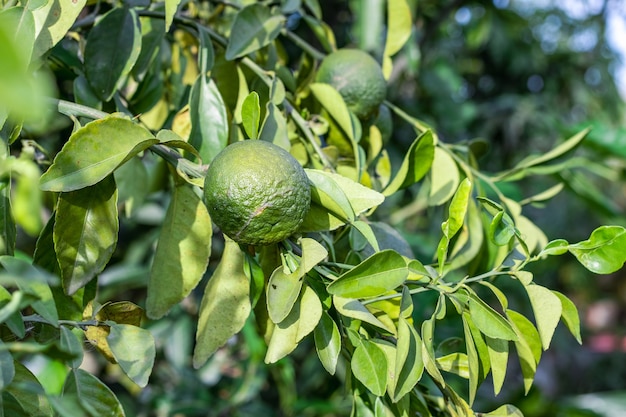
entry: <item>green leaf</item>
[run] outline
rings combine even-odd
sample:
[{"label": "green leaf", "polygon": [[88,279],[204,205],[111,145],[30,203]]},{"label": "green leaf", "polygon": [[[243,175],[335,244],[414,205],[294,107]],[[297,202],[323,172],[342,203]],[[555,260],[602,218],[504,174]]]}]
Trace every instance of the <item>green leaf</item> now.
[{"label": "green leaf", "polygon": [[314,331],[314,340],[318,357],[326,371],[332,375],[335,375],[338,360],[341,352],[341,337],[337,325],[327,312],[323,312],[319,322]]},{"label": "green leaf", "polygon": [[141,33],[142,31],[141,51],[132,70],[133,77],[138,80],[143,80],[148,70],[159,55],[161,45],[166,33],[165,26],[165,20],[142,16],[140,19]]},{"label": "green leaf", "polygon": [[297,269],[291,273],[286,273],[282,265],[273,271],[266,286],[268,311],[270,319],[275,323],[280,323],[286,318],[293,307],[300,293],[305,275],[328,255],[326,249],[314,240],[309,238],[303,238],[301,241],[302,256],[299,262]]},{"label": "green leaf", "polygon": [[168,32],[170,28],[177,10],[181,0],[165,0],[165,32]]},{"label": "green leaf", "polygon": [[13,358],[9,350],[5,348],[4,342],[0,340],[0,390],[4,390],[12,381],[14,377],[16,372],[14,363]]},{"label": "green leaf", "polygon": [[337,90],[331,85],[323,83],[311,83],[309,86],[317,101],[319,101],[339,126],[353,145],[355,145],[357,140],[355,136],[354,127],[352,123],[352,118],[343,98]]},{"label": "green leaf", "polygon": [[323,311],[321,302],[315,292],[308,286],[304,286],[299,298],[287,317],[281,322],[275,325],[271,334],[265,358],[265,363],[274,363],[292,352],[298,345],[301,340],[315,329],[321,319]]},{"label": "green leaf", "polygon": [[304,231],[312,231],[333,230],[348,222],[355,220],[357,216],[367,210],[380,204],[385,200],[383,195],[341,175],[313,169],[304,169],[311,183],[311,208],[299,230]]},{"label": "green leaf", "polygon": [[495,244],[499,246],[503,246],[508,244],[515,234],[515,227],[513,221],[508,214],[503,211],[499,211],[493,218],[489,228],[489,239]]},{"label": "green leaf", "polygon": [[111,116],[87,124],[72,134],[67,142],[56,156],[52,165],[41,177],[40,185],[42,190],[46,191],[67,192],[76,190],[96,184],[112,173],[115,169],[139,153],[159,141],[148,130],[127,119]]},{"label": "green leaf", "polygon": [[393,402],[397,402],[403,397],[414,389],[421,378],[424,370],[424,365],[422,357],[422,340],[413,325],[406,318],[401,316],[398,320],[398,327],[397,344],[394,368],[395,382],[393,385],[393,390],[390,394]]},{"label": "green leaf", "polygon": [[470,313],[465,311],[462,315],[465,341],[469,371],[469,405],[473,404],[481,377],[480,370],[480,359],[471,329],[469,324],[473,321]]},{"label": "green leaf", "polygon": [[487,336],[494,338],[514,341],[519,339],[511,325],[507,320],[476,295],[470,293],[469,304],[469,312],[472,320],[481,332]]},{"label": "green leaf", "polygon": [[516,349],[519,360],[524,381],[526,395],[532,386],[538,363],[541,357],[542,349],[541,340],[538,332],[532,323],[526,317],[512,310],[507,310],[506,314],[515,330],[518,338],[515,342]]},{"label": "green leaf", "polygon": [[355,348],[351,361],[351,369],[354,376],[371,392],[375,395],[380,396],[385,394],[387,382],[387,361],[384,352],[374,343],[364,339],[361,344]]},{"label": "green leaf", "polygon": [[154,364],[156,351],[154,339],[152,335],[149,331],[136,326],[111,322],[109,335],[107,337],[108,344],[117,362],[127,376],[142,388],[146,386]]},{"label": "green leaf", "polygon": [[63,394],[67,396],[74,395],[78,397],[79,405],[91,416],[125,417],[125,413],[121,404],[113,392],[101,381],[93,375],[81,369],[75,369],[70,371],[66,379],[63,389]]},{"label": "green leaf", "polygon": [[408,276],[408,270],[406,262],[400,254],[393,250],[386,250],[376,253],[340,276],[328,286],[328,293],[348,298],[361,298],[374,297],[385,293],[396,288],[404,283]]},{"label": "green leaf", "polygon": [[257,92],[253,91],[245,98],[242,104],[241,115],[243,127],[246,133],[250,139],[257,139],[258,137],[260,118],[260,111],[259,96]]},{"label": "green leaf", "polygon": [[212,227],[211,220],[206,207],[191,185],[183,182],[174,187],[168,209],[165,216],[156,249],[148,283],[146,306],[148,318],[158,319],[167,313],[171,307],[184,299],[198,284],[202,278],[207,268],[211,251],[212,233]]},{"label": "green leaf", "polygon": [[31,303],[31,307],[43,318],[55,327],[58,327],[58,314],[52,293],[48,281],[56,278],[37,267],[32,265],[25,260],[8,256],[0,256],[0,265],[9,273],[16,277],[16,282],[17,286],[23,293],[31,295],[38,299]]},{"label": "green leaf", "polygon": [[57,0],[45,2],[44,6],[33,10],[33,14],[36,26],[38,29],[34,46],[33,58],[39,58],[59,42],[67,33],[74,23],[86,4],[86,0]]},{"label": "green leaf", "polygon": [[534,314],[536,323],[544,350],[548,349],[557,325],[560,320],[562,312],[562,307],[560,298],[547,288],[536,284],[531,284],[524,287],[529,297]]},{"label": "green leaf", "polygon": [[626,229],[620,226],[601,226],[593,231],[588,240],[573,244],[568,247],[569,251],[577,258],[579,262],[589,270],[598,274],[609,274],[621,269],[626,261]]},{"label": "green leaf", "polygon": [[228,121],[225,104],[219,91],[213,79],[208,79],[204,74],[200,74],[197,78],[191,90],[189,101],[190,114],[191,120],[191,130],[189,138],[189,143],[196,148],[200,155],[204,164],[209,164],[218,153],[227,145],[228,139]]},{"label": "green leaf", "polygon": [[554,294],[560,299],[562,307],[562,314],[561,316],[563,320],[570,332],[575,338],[579,344],[582,344],[580,324],[580,320],[577,308],[575,304],[568,298],[563,294],[559,292],[552,290],[553,294]]},{"label": "green leaf", "polygon": [[488,413],[482,414],[485,417],[524,417],[523,413],[519,409],[512,405],[507,404],[500,407],[495,410]]},{"label": "green leaf", "polygon": [[387,32],[383,56],[383,71],[385,78],[389,78],[392,68],[391,57],[400,51],[411,35],[412,27],[412,21],[411,10],[406,0],[387,0]]},{"label": "green leaf", "polygon": [[53,412],[49,402],[40,383],[33,373],[20,362],[13,361],[15,373],[12,382],[3,392],[2,399],[6,398],[8,393],[18,405],[22,414],[6,414],[7,417],[15,415],[27,417],[53,417]]},{"label": "green leaf", "polygon": [[337,296],[333,296],[333,304],[340,315],[365,322],[392,333],[395,333],[395,329],[389,327],[378,319],[366,308],[364,304],[357,300],[353,299],[344,298]]},{"label": "green leaf", "polygon": [[289,151],[291,145],[288,134],[287,122],[284,116],[276,104],[268,101],[266,115],[259,134],[259,139],[273,143]]},{"label": "green leaf", "polygon": [[437,254],[439,262],[440,273],[443,273],[444,264],[447,258],[448,249],[450,241],[458,232],[464,224],[465,218],[467,212],[472,185],[469,179],[465,178],[459,186],[453,197],[448,210],[448,219],[441,225],[443,236],[439,243],[437,250]]},{"label": "green leaf", "polygon": [[73,358],[65,362],[73,369],[77,369],[81,364],[83,360],[83,348],[82,339],[80,340],[74,332],[65,326],[60,326],[59,345],[61,349],[71,355]]},{"label": "green leaf", "polygon": [[279,34],[285,23],[285,17],[281,15],[273,15],[270,9],[265,5],[258,3],[253,3],[240,10],[237,14],[231,28],[231,35],[226,50],[225,58],[229,61],[243,56],[255,51],[271,43]]},{"label": "green leaf", "polygon": [[491,366],[492,377],[493,381],[494,395],[498,395],[503,385],[507,370],[509,351],[509,343],[507,340],[491,338],[486,335],[485,340],[487,346],[489,358]]},{"label": "green leaf", "polygon": [[465,379],[470,379],[470,373],[468,359],[467,355],[464,353],[455,352],[441,357],[436,358],[436,362],[439,368],[443,371],[453,373]]},{"label": "green leaf", "polygon": [[214,352],[228,341],[231,337],[242,329],[251,311],[251,307],[249,294],[250,290],[250,282],[244,271],[244,254],[236,242],[226,238],[225,248],[218,266],[209,280],[200,305],[198,328],[196,336],[196,345],[193,358],[193,364],[195,368],[201,367]]},{"label": "green leaf", "polygon": [[418,182],[427,174],[433,165],[435,154],[435,145],[433,132],[428,130],[417,137],[408,150],[404,157],[402,164],[392,180],[383,191],[384,196],[389,196],[400,190]]},{"label": "green leaf", "polygon": [[16,241],[16,226],[11,211],[10,188],[10,182],[9,177],[5,179],[0,179],[0,255],[13,255]]},{"label": "green leaf", "polygon": [[63,286],[68,294],[72,294],[85,285],[104,269],[112,255],[116,246],[119,228],[117,208],[117,190],[112,176],[108,176],[99,183],[80,190],[61,193],[58,200],[54,226],[54,246],[62,274]]},{"label": "green leaf", "polygon": [[460,181],[460,174],[456,163],[450,155],[440,147],[435,147],[434,152],[434,158],[432,162],[431,179],[431,185],[428,202],[430,206],[438,206],[448,201],[453,196],[459,185]]},{"label": "green leaf", "polygon": [[84,53],[85,74],[96,94],[104,101],[109,101],[130,72],[138,57],[141,49],[141,35],[139,21],[135,10],[127,7],[113,9],[102,17],[94,26],[89,33]]}]

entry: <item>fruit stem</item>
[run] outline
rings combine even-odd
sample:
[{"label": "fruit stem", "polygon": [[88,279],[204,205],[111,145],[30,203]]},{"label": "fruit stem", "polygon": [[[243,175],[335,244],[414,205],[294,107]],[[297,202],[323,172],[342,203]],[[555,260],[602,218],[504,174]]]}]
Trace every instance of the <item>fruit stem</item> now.
[{"label": "fruit stem", "polygon": [[317,60],[322,60],[326,55],[322,52],[319,51],[299,36],[296,34],[286,29],[283,29],[282,34],[287,38],[312,57]]}]

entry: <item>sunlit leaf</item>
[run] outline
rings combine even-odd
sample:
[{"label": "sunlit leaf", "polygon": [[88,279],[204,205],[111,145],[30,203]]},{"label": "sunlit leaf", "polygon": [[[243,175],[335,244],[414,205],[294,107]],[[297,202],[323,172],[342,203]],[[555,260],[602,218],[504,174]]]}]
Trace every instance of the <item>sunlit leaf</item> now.
[{"label": "sunlit leaf", "polygon": [[390,75],[392,70],[390,57],[396,54],[403,46],[410,37],[412,28],[412,22],[411,9],[406,0],[387,0],[387,31],[385,45],[383,55],[383,72],[387,79]]},{"label": "sunlit leaf", "polygon": [[601,226],[593,231],[588,240],[573,244],[568,247],[569,251],[576,257],[581,264],[591,271],[598,274],[608,274],[617,271],[623,266],[626,261],[626,229],[620,226]]},{"label": "sunlit leaf", "polygon": [[231,28],[231,35],[226,50],[226,59],[231,60],[246,55],[259,49],[271,43],[280,33],[285,21],[285,17],[281,15],[273,15],[270,8],[260,3],[253,3],[240,10],[237,14]]},{"label": "sunlit leaf", "polygon": [[34,46],[33,57],[36,58],[40,57],[60,41],[65,36],[74,23],[86,4],[86,0],[57,0],[53,1],[47,1],[43,7],[36,8],[33,12],[34,19],[38,29]]},{"label": "sunlit leaf", "polygon": [[191,122],[191,131],[189,137],[189,143],[194,146],[199,153],[204,164],[210,163],[213,159],[228,144],[228,119],[225,104],[214,80],[206,77],[204,74],[200,74],[192,87],[190,94],[189,103]]},{"label": "sunlit leaf", "polygon": [[556,295],[560,299],[562,307],[562,313],[561,317],[572,335],[573,335],[580,345],[582,344],[580,324],[580,319],[576,305],[568,298],[563,294],[559,292],[552,290],[552,293]]},{"label": "sunlit leaf", "polygon": [[510,323],[480,298],[472,294],[469,299],[469,310],[471,318],[474,323],[478,328],[482,332],[487,336],[505,340],[515,340],[519,339]]},{"label": "sunlit leaf", "polygon": [[96,184],[80,190],[67,192],[60,194],[55,217],[54,230],[54,245],[62,272],[63,286],[68,294],[72,294],[85,285],[104,269],[112,255],[117,243],[119,226],[117,208],[117,191],[112,175]]},{"label": "sunlit leaf", "polygon": [[318,356],[322,364],[328,373],[335,375],[337,364],[341,350],[341,337],[337,326],[333,319],[325,311],[321,317],[319,322],[314,331],[314,340]]},{"label": "sunlit leaf", "polygon": [[531,284],[524,287],[529,297],[534,314],[536,323],[544,350],[548,349],[557,325],[560,320],[562,313],[562,305],[559,297],[554,294],[553,292],[546,288],[536,284]]},{"label": "sunlit leaf", "polygon": [[351,360],[351,370],[355,377],[367,388],[375,395],[380,396],[384,395],[386,389],[387,379],[387,363],[385,354],[377,345],[367,340],[363,340],[361,344],[356,347]]},{"label": "sunlit leaf", "polygon": [[242,123],[246,133],[250,139],[255,139],[258,137],[260,118],[260,113],[259,96],[257,92],[253,91],[243,101],[241,112]]},{"label": "sunlit leaf", "polygon": [[460,174],[456,163],[450,155],[440,147],[434,148],[434,158],[432,162],[431,179],[431,187],[429,197],[429,205],[434,206],[440,205],[446,202],[453,196],[459,185],[460,181]]},{"label": "sunlit leaf", "polygon": [[358,265],[343,274],[328,286],[329,293],[347,298],[361,298],[372,297],[380,295],[401,285],[407,279],[408,271],[406,262],[402,256],[393,250],[385,250],[374,254]]},{"label": "sunlit leaf", "polygon": [[156,353],[154,338],[149,331],[133,325],[123,324],[111,323],[110,332],[107,338],[110,348],[117,362],[128,377],[141,387],[146,386],[153,367]]},{"label": "sunlit leaf", "polygon": [[335,88],[329,84],[321,83],[313,83],[309,85],[315,97],[329,113],[347,136],[348,139],[354,144],[356,143],[356,139],[352,122],[352,118],[343,98]]},{"label": "sunlit leaf", "polygon": [[96,184],[110,174],[119,166],[150,146],[159,142],[151,132],[127,119],[112,116],[89,123],[71,135],[69,139],[55,158],[53,164],[42,176],[40,182],[41,189],[45,191],[56,191],[65,192],[72,191]]},{"label": "sunlit leaf", "polygon": [[402,189],[414,184],[423,178],[429,171],[433,165],[434,157],[437,152],[435,151],[434,138],[433,132],[429,130],[417,137],[411,145],[404,157],[402,164],[398,171],[382,193],[387,197]]},{"label": "sunlit leaf", "polygon": [[333,296],[333,303],[339,314],[351,318],[365,322],[390,332],[395,333],[396,330],[392,328],[391,329],[372,314],[359,300],[340,297],[338,296]]},{"label": "sunlit leaf", "polygon": [[485,340],[488,350],[489,359],[491,364],[491,369],[493,382],[494,394],[498,395],[503,385],[507,370],[509,351],[509,342],[502,339],[496,339],[486,336]]},{"label": "sunlit leaf", "polygon": [[193,357],[193,364],[195,368],[201,367],[214,352],[228,341],[231,337],[242,329],[251,311],[251,307],[249,295],[250,289],[250,282],[244,271],[244,254],[236,242],[226,238],[226,244],[219,264],[207,284],[200,306],[198,328],[196,335],[196,345]]},{"label": "sunlit leaf", "polygon": [[125,413],[121,404],[113,392],[100,380],[95,376],[84,370],[80,369],[74,369],[68,373],[63,389],[64,395],[77,395],[79,403],[83,410],[87,412],[89,416],[99,416],[124,417]]},{"label": "sunlit leaf", "polygon": [[148,283],[146,306],[148,316],[154,319],[159,318],[168,312],[171,307],[184,299],[198,284],[202,278],[208,264],[211,251],[212,233],[211,221],[206,207],[191,185],[183,182],[174,187],[168,209],[165,216],[156,249]]},{"label": "sunlit leaf", "polygon": [[411,322],[404,317],[400,317],[398,321],[398,329],[396,355],[394,363],[394,369],[395,381],[391,395],[393,401],[396,402],[413,390],[421,378],[424,370],[424,364],[422,358],[422,340]]}]

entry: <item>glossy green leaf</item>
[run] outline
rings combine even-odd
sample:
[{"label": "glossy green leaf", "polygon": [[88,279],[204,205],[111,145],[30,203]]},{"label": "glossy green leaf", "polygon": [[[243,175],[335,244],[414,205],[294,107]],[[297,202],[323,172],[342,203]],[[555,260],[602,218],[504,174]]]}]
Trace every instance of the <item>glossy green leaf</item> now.
[{"label": "glossy green leaf", "polygon": [[304,169],[311,183],[311,209],[307,214],[301,227],[301,231],[311,231],[332,230],[352,220],[365,211],[382,203],[384,199],[383,195],[341,175],[313,169]]},{"label": "glossy green leaf", "polygon": [[[31,9],[26,7],[15,6],[3,9],[0,13],[0,23],[6,32],[11,38],[10,40],[12,45],[19,45],[19,49],[16,51],[19,55],[18,60],[19,70],[26,71],[31,60],[36,34],[36,23]],[[1,53],[0,57],[4,60],[11,58]]]},{"label": "glossy green leaf", "polygon": [[453,373],[465,379],[469,380],[470,374],[467,354],[463,353],[456,352],[440,357],[436,358],[436,362],[438,366],[442,371],[447,372]]},{"label": "glossy green leaf", "polygon": [[191,120],[191,130],[189,138],[189,143],[196,148],[200,155],[204,164],[209,164],[213,159],[228,143],[228,121],[225,104],[214,80],[208,78],[201,73],[197,78],[191,90],[189,101],[190,114]]},{"label": "glossy green leaf", "polygon": [[516,407],[507,403],[506,405],[501,406],[495,410],[488,413],[481,414],[485,417],[524,417],[523,413]]},{"label": "glossy green leaf", "polygon": [[361,344],[357,346],[353,353],[351,361],[351,370],[354,376],[371,392],[375,395],[380,396],[385,394],[387,383],[387,361],[384,352],[374,343],[364,339]]},{"label": "glossy green leaf", "polygon": [[65,326],[60,326],[59,345],[61,349],[71,355],[73,357],[65,363],[73,369],[77,369],[81,364],[83,360],[83,348],[82,337],[80,341],[78,336]]},{"label": "glossy green leaf", "polygon": [[125,417],[125,413],[121,404],[113,392],[101,381],[95,376],[81,369],[75,369],[70,371],[66,379],[63,389],[63,395],[73,395],[78,397],[78,401],[83,410],[91,416]]},{"label": "glossy green leaf", "polygon": [[411,34],[413,22],[412,23],[411,9],[406,0],[387,0],[387,31],[383,55],[383,71],[385,78],[389,78],[392,68],[390,57],[400,51],[403,46],[408,40]]},{"label": "glossy green leaf", "polygon": [[424,370],[424,364],[422,358],[422,340],[411,322],[402,316],[398,320],[398,328],[396,354],[394,364],[395,383],[393,385],[393,390],[390,394],[392,401],[397,402],[403,397],[414,389],[421,378]]},{"label": "glossy green leaf", "polygon": [[276,104],[269,102],[267,105],[266,116],[265,118],[259,134],[259,139],[270,142],[287,150],[289,150],[291,145],[290,144],[287,125],[287,120]]},{"label": "glossy green leaf", "polygon": [[206,270],[211,252],[212,232],[211,220],[206,207],[191,185],[183,182],[174,187],[168,209],[165,216],[156,249],[148,283],[146,306],[148,317],[155,319],[160,318],[168,312],[170,308],[184,299],[198,285]]},{"label": "glossy green leaf", "polygon": [[562,313],[561,317],[566,325],[571,334],[575,337],[579,344],[582,344],[580,323],[580,319],[578,311],[576,305],[568,298],[563,294],[559,292],[552,290],[552,293],[560,299],[562,307]]},{"label": "glossy green leaf", "polygon": [[67,34],[86,4],[86,0],[55,0],[45,2],[44,6],[33,10],[33,14],[36,26],[38,29],[34,46],[33,57],[38,58],[55,45]]},{"label": "glossy green leaf", "polygon": [[541,357],[542,349],[541,340],[538,332],[533,324],[524,316],[512,310],[507,310],[506,314],[514,328],[518,338],[515,342],[516,349],[520,364],[524,382],[525,394],[529,391],[532,386],[538,363]]},{"label": "glossy green leaf", "polygon": [[16,417],[53,417],[53,411],[41,385],[36,376],[20,362],[14,361],[14,368],[15,372],[12,382],[3,392],[3,399],[8,394],[15,400],[20,408],[19,412],[24,414],[10,413],[4,414],[8,417],[17,414]]},{"label": "glossy green leaf", "polygon": [[111,322],[110,332],[107,338],[109,346],[117,362],[128,377],[141,387],[146,386],[153,367],[156,353],[155,342],[151,332],[136,326],[124,324],[119,324]]},{"label": "glossy green leaf", "polygon": [[11,211],[10,188],[10,182],[8,178],[6,179],[0,179],[0,255],[13,255],[16,241],[16,226]]},{"label": "glossy green leaf", "polygon": [[85,74],[95,93],[104,101],[109,101],[130,72],[138,57],[141,49],[141,35],[139,21],[135,9],[124,7],[117,7],[107,13],[97,22],[89,33],[85,47],[84,58]]},{"label": "glossy green leaf", "polygon": [[[423,321],[421,330],[422,340],[422,356],[424,364],[424,368],[433,380],[444,386],[446,383],[435,361],[434,344],[434,337],[435,315],[429,319]],[[442,311],[444,309],[438,307],[438,310]],[[441,296],[439,300],[442,300]]]},{"label": "glossy green leaf", "polygon": [[4,346],[4,342],[0,340],[0,390],[4,390],[12,381],[15,375],[15,367],[12,355],[11,354],[8,349]]},{"label": "glossy green leaf", "polygon": [[250,282],[244,271],[244,254],[236,242],[226,238],[226,242],[220,263],[207,283],[200,307],[198,327],[196,335],[196,344],[193,359],[193,364],[195,368],[201,367],[214,352],[228,341],[231,337],[242,329],[251,311],[250,296]]},{"label": "glossy green leaf", "polygon": [[91,122],[72,134],[67,142],[56,156],[52,165],[41,177],[40,184],[42,190],[47,191],[67,192],[76,190],[96,184],[112,173],[115,169],[148,147],[159,142],[151,132],[128,119],[113,116]]},{"label": "glossy green leaf", "polygon": [[246,133],[250,139],[257,139],[259,130],[260,118],[260,111],[259,96],[257,92],[253,91],[245,98],[242,104],[241,115],[243,127]]},{"label": "glossy green leaf", "polygon": [[71,295],[84,286],[103,270],[114,252],[117,242],[119,226],[117,208],[117,190],[112,176],[108,176],[99,183],[80,190],[61,193],[58,200],[54,226],[54,246],[62,274],[63,286],[67,293]]},{"label": "glossy green leaf", "polygon": [[392,333],[395,333],[395,329],[389,327],[374,316],[359,300],[340,297],[338,296],[333,296],[333,303],[339,314],[347,317],[365,322]]},{"label": "glossy green leaf", "polygon": [[318,102],[319,101],[326,110],[336,122],[353,145],[355,145],[357,141],[354,131],[354,128],[352,118],[343,98],[333,86],[323,83],[313,83],[308,86]]},{"label": "glossy green leaf", "polygon": [[453,196],[459,185],[460,181],[460,174],[456,163],[450,155],[440,147],[434,148],[434,157],[432,163],[430,191],[428,203],[432,206],[438,206],[448,201]]},{"label": "glossy green leaf", "polygon": [[502,339],[496,339],[486,336],[485,341],[487,346],[490,363],[493,382],[494,395],[498,395],[503,385],[507,370],[509,353],[509,342]]},{"label": "glossy green leaf", "polygon": [[408,270],[406,262],[400,254],[393,250],[384,250],[373,255],[340,276],[328,286],[328,292],[332,294],[347,298],[361,298],[374,297],[396,288],[404,283],[408,276]]},{"label": "glossy green leaf", "polygon": [[483,335],[471,319],[468,312],[463,312],[467,327],[470,332],[471,337],[474,344],[477,355],[479,369],[478,378],[478,384],[485,380],[491,369],[491,366],[488,349]]},{"label": "glossy green leaf", "polygon": [[440,273],[442,273],[445,262],[447,258],[448,250],[450,241],[458,232],[464,224],[465,218],[467,212],[472,185],[469,179],[465,178],[459,186],[453,197],[448,209],[448,219],[442,223],[442,227],[443,236],[437,248],[437,254],[439,262]]},{"label": "glossy green leaf", "polygon": [[470,324],[473,320],[471,313],[463,312],[462,317],[465,341],[469,371],[469,405],[473,404],[478,387],[481,379],[480,370],[480,360],[478,351],[471,331]]},{"label": "glossy green leaf", "polygon": [[524,287],[528,295],[534,314],[536,323],[544,350],[548,349],[557,325],[560,320],[562,313],[562,305],[559,297],[547,288],[536,284],[531,284]]},{"label": "glossy green leaf", "polygon": [[227,60],[232,60],[241,57],[257,50],[271,43],[279,34],[285,22],[285,17],[281,15],[273,15],[271,10],[266,6],[260,3],[252,3],[239,11],[236,16],[231,28],[231,35],[228,42],[225,55]]},{"label": "glossy green leaf", "polygon": [[126,216],[130,217],[141,207],[150,191],[149,186],[150,180],[148,171],[141,158],[132,158],[113,172],[118,191],[118,199],[120,203],[124,205],[124,209]]},{"label": "glossy green leaf", "polygon": [[332,375],[335,375],[338,360],[341,352],[341,337],[337,325],[327,312],[323,312],[319,322],[314,331],[314,340],[318,357],[326,371]]},{"label": "glossy green leaf", "polygon": [[287,317],[281,322],[274,326],[269,342],[265,358],[265,363],[274,363],[292,352],[298,345],[301,340],[315,329],[321,319],[323,311],[321,302],[315,292],[308,286],[304,286],[299,298]]},{"label": "glossy green leaf", "polygon": [[503,211],[499,211],[493,218],[489,228],[489,239],[495,244],[499,246],[503,246],[508,244],[515,234],[515,228],[512,220],[508,214]]},{"label": "glossy green leaf", "polygon": [[490,337],[506,340],[517,340],[518,337],[511,325],[507,320],[481,299],[472,293],[469,299],[469,311],[471,319],[481,332]]},{"label": "glossy green leaf", "polygon": [[313,267],[326,258],[328,254],[325,248],[316,241],[310,238],[304,238],[300,240],[302,256],[299,260],[298,266],[296,270],[288,274],[281,265],[273,271],[266,286],[268,311],[270,319],[275,323],[280,323],[285,319],[293,307],[300,293],[304,279],[305,274],[310,271]]},{"label": "glossy green leaf", "polygon": [[417,137],[408,150],[398,171],[382,193],[386,196],[389,196],[400,190],[418,182],[427,174],[433,165],[435,154],[435,145],[433,132],[429,130]]},{"label": "glossy green leaf", "polygon": [[581,264],[591,271],[598,274],[609,274],[621,269],[626,261],[626,229],[620,226],[601,226],[593,231],[588,240],[569,245],[568,249],[578,260]]}]

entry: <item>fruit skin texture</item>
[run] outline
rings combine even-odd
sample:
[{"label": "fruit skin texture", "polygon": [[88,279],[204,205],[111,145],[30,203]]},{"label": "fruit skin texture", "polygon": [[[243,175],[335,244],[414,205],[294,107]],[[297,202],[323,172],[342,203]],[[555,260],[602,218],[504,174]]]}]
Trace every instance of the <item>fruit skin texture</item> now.
[{"label": "fruit skin texture", "polygon": [[285,150],[269,142],[260,140],[244,140],[228,146],[215,157],[208,168],[204,186],[205,202],[212,220],[225,234],[238,243],[253,245],[266,245],[278,242],[293,234],[301,224],[310,206],[310,183],[302,166]]},{"label": "fruit skin texture", "polygon": [[342,96],[348,108],[362,121],[373,115],[386,97],[386,81],[383,75],[381,68],[376,60],[365,52],[357,49],[340,49],[326,56],[320,64],[315,81],[332,85]]}]

